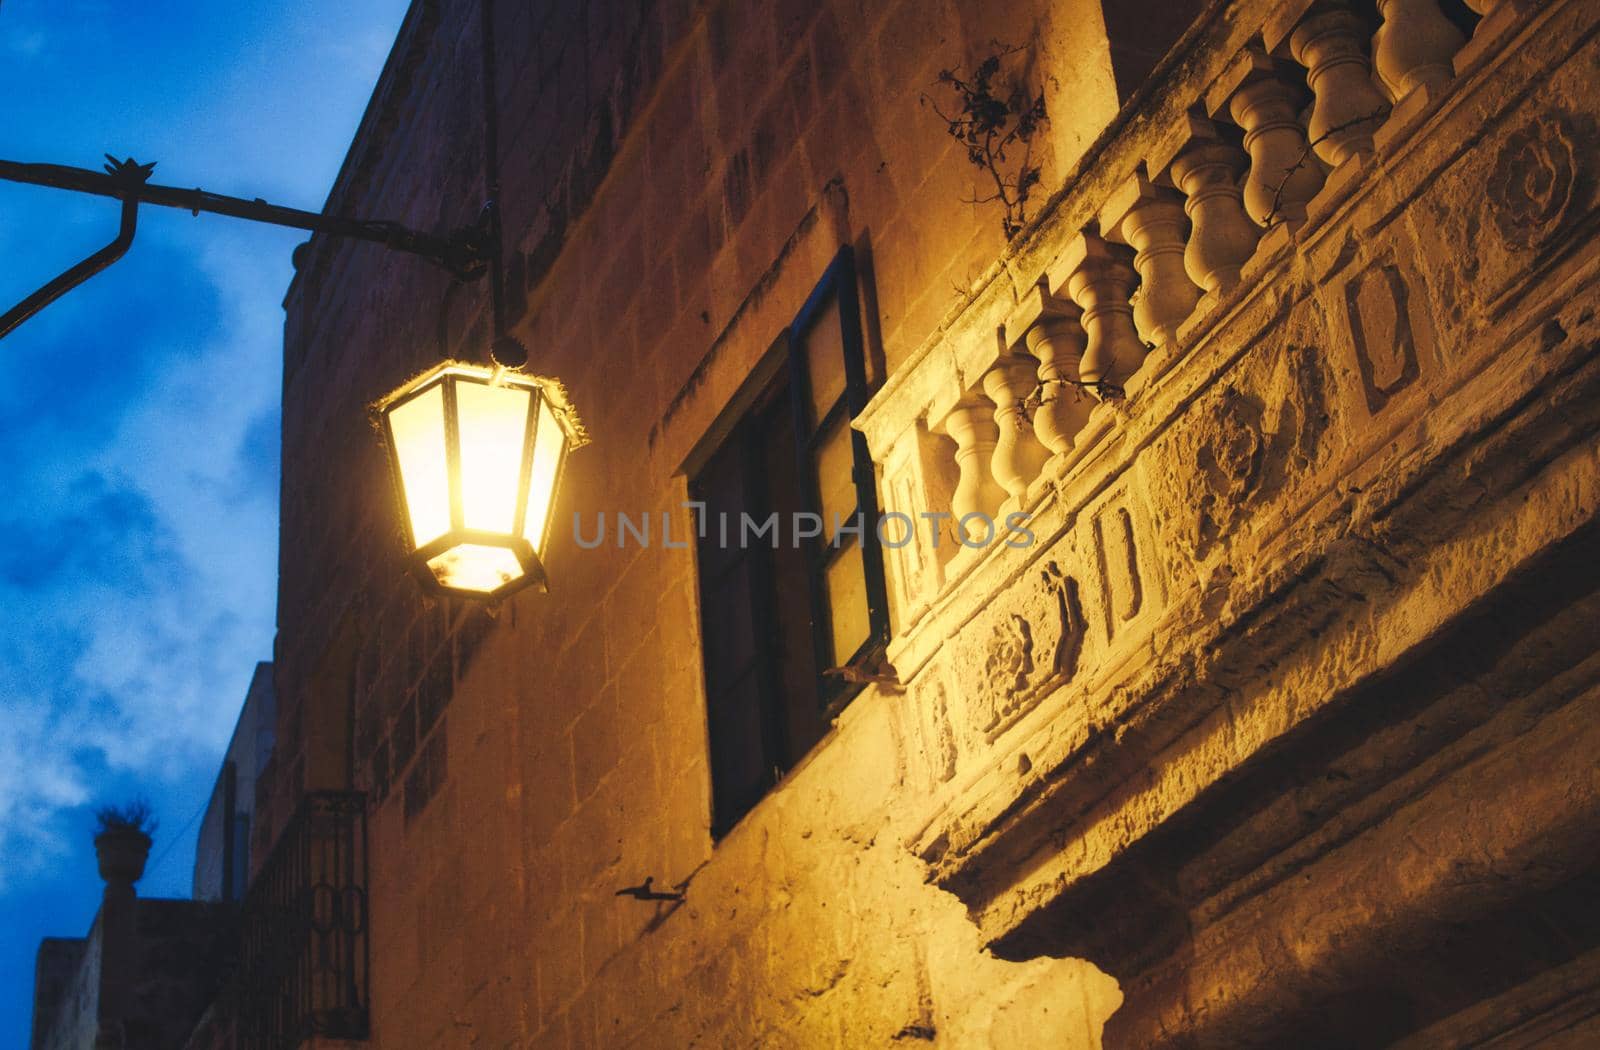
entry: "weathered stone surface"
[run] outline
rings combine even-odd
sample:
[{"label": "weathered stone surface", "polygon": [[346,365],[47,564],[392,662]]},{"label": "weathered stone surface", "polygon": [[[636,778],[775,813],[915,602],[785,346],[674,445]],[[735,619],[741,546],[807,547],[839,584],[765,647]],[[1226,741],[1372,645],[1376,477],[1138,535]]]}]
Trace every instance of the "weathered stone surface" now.
[{"label": "weathered stone surface", "polygon": [[[370,792],[373,1035],[381,1046],[1098,1046],[1210,1046],[1374,1045],[1446,1031],[1437,1045],[1474,1045],[1490,1002],[1540,1023],[1583,1004],[1600,935],[1591,899],[1600,796],[1593,769],[1596,514],[1600,514],[1600,322],[1596,318],[1595,11],[1573,0],[1492,15],[1496,46],[1414,91],[1330,178],[1304,168],[1286,221],[1262,235],[1233,207],[1201,302],[1146,355],[1123,320],[1133,274],[1094,228],[1120,194],[1235,193],[1241,129],[1227,126],[1232,70],[1262,31],[1286,40],[1307,6],[1253,1],[1209,6],[1147,91],[1119,111],[1105,17],[1092,3],[930,6],[901,4],[502,5],[505,166],[516,328],[542,370],[563,376],[595,439],[572,463],[557,511],[687,514],[683,476],[842,244],[857,251],[875,395],[856,420],[880,468],[883,505],[915,515],[972,499],[1028,508],[1033,545],[924,546],[889,557],[894,678],[868,686],[811,754],[733,830],[713,845],[694,552],[551,543],[552,595],[520,595],[492,613],[423,601],[403,578],[382,457],[359,410],[441,348],[471,355],[483,338],[482,296],[417,267],[366,249],[318,246],[287,298],[279,748],[258,811],[268,831],[315,774],[328,705],[351,703],[354,780]],[[416,4],[331,206],[446,227],[476,208],[473,5]],[[1038,218],[1011,244],[966,204],[975,176],[915,90],[1012,27],[1028,37],[1053,117]],[[992,417],[982,380],[1050,308],[1120,352],[1048,463],[1006,461],[1008,490],[962,491],[955,428]],[[1288,163],[1296,116],[1276,104],[1253,163]],[[1116,280],[1066,306],[1090,243],[1102,246]],[[1295,87],[1288,58],[1256,55],[1245,64]],[[1515,938],[1521,920],[1569,924],[1570,937]],[[648,875],[683,901],[617,897]],[[1274,180],[1260,168],[1245,175],[1264,222]],[[1197,147],[1216,151],[1213,179],[1187,178]],[[1216,125],[1191,115],[1210,96]]]}]

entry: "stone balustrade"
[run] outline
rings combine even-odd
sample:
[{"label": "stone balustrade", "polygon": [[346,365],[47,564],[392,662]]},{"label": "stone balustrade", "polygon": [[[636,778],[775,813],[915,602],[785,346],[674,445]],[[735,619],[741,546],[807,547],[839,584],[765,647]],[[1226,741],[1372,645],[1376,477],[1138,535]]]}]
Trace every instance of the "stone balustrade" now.
[{"label": "stone balustrade", "polygon": [[[1308,227],[1323,221],[1373,168],[1374,153],[1395,148],[1408,127],[1446,92],[1461,58],[1478,49],[1442,13],[1436,0],[1381,0],[1376,31],[1353,8],[1323,0],[1291,0],[1261,9],[1256,28],[1232,53],[1206,56],[1212,77],[1174,106],[1171,119],[1100,151],[1075,181],[1085,188],[1043,219],[1031,239],[1058,245],[1051,258],[1020,254],[1039,268],[1034,282],[1007,307],[997,281],[887,383],[857,421],[883,471],[884,508],[933,525],[922,537],[940,548],[936,557],[901,550],[891,557],[903,630],[978,560],[1017,531],[1006,516],[1030,513],[1071,475],[1139,391],[1182,357],[1249,280],[1289,252]],[[1482,44],[1510,23],[1508,6],[1476,0]],[[1084,220],[1076,230],[1063,230],[1059,221],[1071,213]],[[994,529],[976,527],[979,516],[993,518]]]},{"label": "stone balustrade", "polygon": [[[374,910],[427,919],[413,947],[404,922],[374,923],[374,997],[398,1041],[446,1004],[486,1043],[1028,1046],[1098,1042],[1107,1048],[1391,1046],[1407,1032],[1329,1029],[1347,1018],[1423,1026],[1470,998],[1524,1030],[1528,1012],[1495,992],[1534,973],[1542,996],[1569,972],[1495,961],[1474,924],[1533,955],[1546,928],[1592,959],[1600,938],[1556,904],[1591,899],[1600,839],[1600,665],[1592,644],[1600,603],[1600,143],[1600,7],[1585,0],[1477,0],[1442,80],[1425,49],[1374,51],[1375,31],[1429,20],[1415,3],[1314,6],[1309,0],[1200,0],[1192,26],[1140,92],[1085,151],[1064,106],[1101,31],[1080,7],[883,4],[782,5],[812,19],[765,48],[713,46],[771,28],[770,5],[671,5],[684,29],[638,19],[647,48],[590,55],[588,91],[612,136],[560,132],[548,165],[561,205],[513,222],[530,292],[521,331],[587,390],[610,450],[570,474],[569,509],[673,511],[766,374],[773,344],[845,240],[876,286],[861,289],[869,373],[884,380],[857,418],[891,520],[882,545],[890,634],[886,660],[848,669],[854,697],[817,744],[726,837],[707,833],[714,792],[704,666],[728,640],[705,611],[684,514],[642,550],[557,554],[561,593],[488,611],[419,602],[371,537],[376,487],[318,480],[347,509],[285,506],[307,553],[286,560],[283,702],[357,714],[349,748],[373,792]],[[1028,82],[1052,85],[1047,175],[1029,202],[1038,212],[984,272],[970,273],[964,158],[925,178],[925,148],[949,146],[939,120],[916,110],[914,61],[955,62],[986,39],[1034,40]],[[458,143],[451,68],[474,5],[427,4],[439,35],[376,103],[343,198],[429,207],[430,180],[382,176]],[[412,343],[405,309],[377,327],[349,296],[368,263],[342,257],[291,306],[289,336],[304,359],[285,409],[288,432],[310,434],[362,385],[340,380]],[[279,783],[303,785],[311,723],[294,715]],[[653,872],[660,887],[688,880],[686,902],[639,903],[611,894]],[[779,736],[821,728],[822,713],[798,710]],[[398,304],[420,286],[372,271]],[[706,182],[701,146],[727,177]],[[1412,1045],[1487,1045],[1496,1035]]]},{"label": "stone balustrade", "polygon": [[[966,907],[983,943],[1000,959],[1087,958],[1120,981],[1125,1000],[1106,1027],[1105,1046],[1297,1046],[1284,1032],[1322,1031],[1330,991],[1351,995],[1399,941],[1455,945],[1462,909],[1500,921],[1480,887],[1513,883],[1462,825],[1461,798],[1504,800],[1508,815],[1534,783],[1558,783],[1519,751],[1532,732],[1509,705],[1547,703],[1518,664],[1501,680],[1457,679],[1493,631],[1517,630],[1553,676],[1592,658],[1592,613],[1567,608],[1551,583],[1593,563],[1600,364],[1597,156],[1592,71],[1600,57],[1600,10],[1579,0],[1474,2],[1477,22],[1432,0],[1389,0],[1374,9],[1308,0],[1241,0],[1209,9],[1153,78],[1163,90],[1135,98],[1031,225],[923,346],[896,364],[857,421],[880,472],[884,508],[918,521],[919,541],[886,548],[895,688],[882,696],[907,746],[908,850]],[[1489,791],[1472,747],[1432,736],[1441,728],[1495,742],[1505,776]],[[1589,872],[1593,855],[1567,860],[1554,833],[1518,871]],[[1525,601],[1547,601],[1561,646],[1534,645]],[[1569,794],[1538,811],[1591,827],[1593,799]],[[1461,1008],[1418,986],[1416,1024]],[[839,717],[842,731],[873,708],[859,700]],[[1546,715],[1552,741],[1573,732]],[[1416,877],[1422,855],[1441,876]]]}]

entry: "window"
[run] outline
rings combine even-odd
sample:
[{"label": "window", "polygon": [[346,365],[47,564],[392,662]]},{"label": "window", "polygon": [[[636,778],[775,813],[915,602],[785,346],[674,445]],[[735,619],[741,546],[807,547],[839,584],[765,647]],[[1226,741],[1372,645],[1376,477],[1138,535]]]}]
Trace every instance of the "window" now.
[{"label": "window", "polygon": [[888,616],[877,527],[875,475],[863,436],[850,427],[851,418],[865,406],[868,392],[854,266],[848,246],[835,259],[795,320],[776,340],[766,366],[754,377],[747,407],[690,480],[691,496],[700,503],[698,562],[713,791],[713,835],[722,836],[825,735],[831,717],[861,689],[838,670],[873,665],[887,640]]}]

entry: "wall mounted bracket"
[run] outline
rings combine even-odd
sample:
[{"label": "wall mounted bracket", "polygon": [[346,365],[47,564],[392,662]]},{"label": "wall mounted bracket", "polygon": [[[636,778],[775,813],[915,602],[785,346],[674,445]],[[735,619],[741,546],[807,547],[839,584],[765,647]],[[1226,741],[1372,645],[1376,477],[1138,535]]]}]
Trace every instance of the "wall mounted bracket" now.
[{"label": "wall mounted bracket", "polygon": [[424,258],[447,270],[459,280],[476,280],[489,270],[493,253],[493,230],[484,223],[460,231],[448,238],[417,231],[395,222],[331,216],[272,204],[259,198],[251,200],[212,193],[199,189],[185,189],[148,183],[155,164],[140,164],[132,159],[119,160],[108,155],[104,171],[49,164],[34,164],[0,160],[0,180],[56,188],[121,200],[121,226],[113,242],[69,268],[0,316],[0,339],[54,301],[117,261],[132,243],[137,225],[137,211],[141,204],[180,208],[197,216],[203,211],[262,223],[369,241]]}]

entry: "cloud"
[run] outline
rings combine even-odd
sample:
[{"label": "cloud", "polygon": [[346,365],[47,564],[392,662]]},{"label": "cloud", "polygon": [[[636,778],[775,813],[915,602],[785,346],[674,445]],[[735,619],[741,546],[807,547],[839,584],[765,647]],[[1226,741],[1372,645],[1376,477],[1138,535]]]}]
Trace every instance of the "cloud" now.
[{"label": "cloud", "polygon": [[0,391],[0,481],[12,496],[0,510],[0,657],[0,856],[0,884],[37,873],[61,857],[79,807],[105,782],[146,781],[155,789],[216,765],[256,661],[270,653],[273,633],[276,555],[276,439],[280,315],[275,305],[289,273],[283,237],[243,228],[183,254],[153,222],[126,267],[108,271],[7,340],[7,351],[25,361],[69,363],[69,367],[38,367]]},{"label": "cloud", "polygon": [[141,634],[158,639],[171,654],[176,638],[170,631],[152,631],[148,612],[164,578],[179,566],[154,509],[141,495],[95,472],[86,472],[65,485],[63,502],[48,516],[30,506],[22,519],[14,508],[0,523],[8,542],[0,562],[0,604],[5,610],[5,630],[0,642],[0,890],[7,878],[29,875],[64,849],[57,813],[88,800],[87,752],[102,746],[113,724],[156,740],[168,735],[142,718],[130,718],[120,696],[97,687],[96,676],[78,673],[86,661],[101,661],[106,638]]}]

